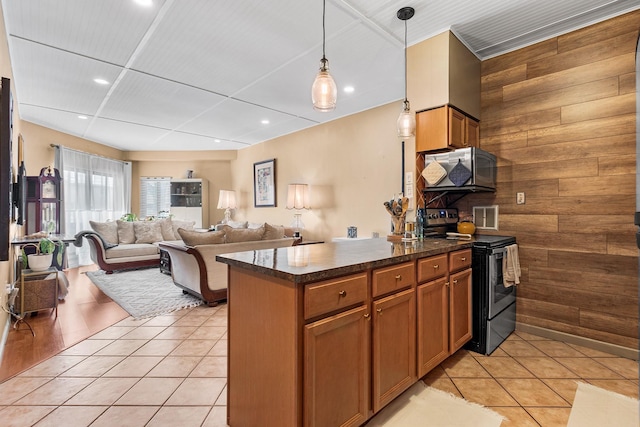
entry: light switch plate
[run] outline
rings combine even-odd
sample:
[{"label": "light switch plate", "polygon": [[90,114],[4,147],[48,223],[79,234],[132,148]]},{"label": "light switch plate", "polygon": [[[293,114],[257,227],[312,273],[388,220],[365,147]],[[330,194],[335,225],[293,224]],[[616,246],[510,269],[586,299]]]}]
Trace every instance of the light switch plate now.
[{"label": "light switch plate", "polygon": [[525,193],[523,192],[517,192],[516,199],[516,203],[519,205],[525,204]]}]

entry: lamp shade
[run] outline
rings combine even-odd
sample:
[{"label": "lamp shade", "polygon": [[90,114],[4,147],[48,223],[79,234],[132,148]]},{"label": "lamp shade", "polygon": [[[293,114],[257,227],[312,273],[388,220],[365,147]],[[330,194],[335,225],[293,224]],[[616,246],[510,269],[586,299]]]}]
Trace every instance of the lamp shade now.
[{"label": "lamp shade", "polygon": [[310,209],[309,198],[309,192],[307,184],[289,184],[288,186],[287,209]]},{"label": "lamp shade", "polygon": [[314,109],[318,111],[325,112],[331,111],[335,109],[337,100],[337,87],[333,78],[330,74],[328,68],[328,61],[324,57],[321,63],[321,67],[312,86],[312,100]]},{"label": "lamp shade", "polygon": [[236,209],[236,202],[235,191],[229,190],[219,190],[219,198],[217,206],[218,209]]}]

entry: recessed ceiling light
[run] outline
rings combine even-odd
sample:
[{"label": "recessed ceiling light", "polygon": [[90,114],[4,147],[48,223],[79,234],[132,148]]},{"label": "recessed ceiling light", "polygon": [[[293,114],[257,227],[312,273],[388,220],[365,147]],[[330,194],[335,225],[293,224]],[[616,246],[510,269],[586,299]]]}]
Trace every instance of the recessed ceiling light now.
[{"label": "recessed ceiling light", "polygon": [[136,3],[140,5],[145,7],[149,7],[152,6],[153,2],[152,0],[134,0],[135,2]]},{"label": "recessed ceiling light", "polygon": [[262,124],[266,124],[265,125],[270,123],[271,122],[267,119],[263,119],[261,122]]},{"label": "recessed ceiling light", "polygon": [[84,120],[88,119],[88,117],[84,115],[78,115],[78,118]]},{"label": "recessed ceiling light", "polygon": [[222,141],[219,139],[214,139],[214,142],[218,143]]},{"label": "recessed ceiling light", "polygon": [[353,93],[355,89],[354,88],[353,86],[348,86],[344,87],[343,91],[346,93]]},{"label": "recessed ceiling light", "polygon": [[95,77],[94,82],[102,85],[106,85],[110,83],[106,80],[101,78],[96,78]]}]

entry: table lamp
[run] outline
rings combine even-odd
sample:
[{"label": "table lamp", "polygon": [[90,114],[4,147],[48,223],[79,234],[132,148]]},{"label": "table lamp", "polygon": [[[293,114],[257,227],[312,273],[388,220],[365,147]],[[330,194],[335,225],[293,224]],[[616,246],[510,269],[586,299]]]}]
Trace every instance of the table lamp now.
[{"label": "table lamp", "polygon": [[235,191],[231,190],[219,190],[219,198],[217,206],[218,209],[225,209],[223,223],[228,223],[231,218],[231,209],[236,209],[236,202]]},{"label": "table lamp", "polygon": [[[308,184],[288,184],[288,193],[286,209],[293,209],[297,210],[310,209],[309,200]],[[301,212],[295,212],[293,221],[291,225],[294,231],[294,237],[298,238],[301,237],[300,231],[304,229],[304,225],[301,219]]]}]

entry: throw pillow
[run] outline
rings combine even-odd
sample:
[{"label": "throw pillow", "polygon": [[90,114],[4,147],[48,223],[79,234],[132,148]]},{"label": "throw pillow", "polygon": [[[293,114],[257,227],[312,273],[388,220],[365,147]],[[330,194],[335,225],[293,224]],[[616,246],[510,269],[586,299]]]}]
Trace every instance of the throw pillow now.
[{"label": "throw pillow", "polygon": [[188,230],[193,230],[195,225],[195,221],[188,221],[176,219],[172,219],[171,221],[174,234],[175,240],[181,240],[181,237],[177,230],[181,228]]},{"label": "throw pillow", "polygon": [[153,243],[158,242],[163,240],[163,237],[160,224],[156,221],[137,221],[133,223],[135,238],[135,243]]},{"label": "throw pillow", "polygon": [[265,223],[264,225],[265,231],[262,239],[265,240],[281,239],[285,237],[285,230],[284,226],[275,226]]},{"label": "throw pillow", "polygon": [[225,224],[233,228],[247,228],[248,224],[248,222],[246,221],[234,221],[230,220]]},{"label": "throw pillow", "polygon": [[118,227],[116,221],[100,222],[89,221],[91,228],[98,234],[102,237],[103,241],[109,244],[116,245],[119,243],[118,236]]},{"label": "throw pillow", "polygon": [[158,220],[158,221],[160,225],[162,236],[162,240],[169,241],[175,240],[175,235],[173,229],[171,218],[166,218]]},{"label": "throw pillow", "polygon": [[178,232],[186,246],[192,246],[210,244],[225,244],[225,231],[213,231],[201,232],[192,230],[188,230],[180,228],[179,227]]},{"label": "throw pillow", "polygon": [[254,241],[262,240],[265,230],[264,226],[256,229],[236,229],[229,227],[225,229],[225,237],[226,243],[232,243]]},{"label": "throw pillow", "polygon": [[120,244],[131,244],[135,243],[135,234],[133,224],[133,222],[117,220],[117,226],[118,240]]}]

